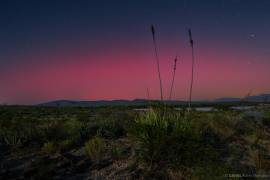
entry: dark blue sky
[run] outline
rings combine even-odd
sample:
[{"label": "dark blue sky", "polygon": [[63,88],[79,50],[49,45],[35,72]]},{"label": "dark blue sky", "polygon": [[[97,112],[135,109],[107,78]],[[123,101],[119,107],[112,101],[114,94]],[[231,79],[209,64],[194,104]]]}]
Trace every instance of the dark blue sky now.
[{"label": "dark blue sky", "polygon": [[149,1],[141,0],[113,0],[115,1],[93,0],[35,0],[9,0],[0,2],[0,17],[1,27],[0,31],[1,45],[1,56],[10,53],[14,55],[14,51],[28,51],[28,47],[31,52],[33,47],[42,46],[42,47],[67,45],[68,43],[82,41],[88,41],[114,40],[120,38],[128,38],[132,37],[141,38],[146,35],[145,30],[151,22],[161,27],[165,36],[176,36],[190,26],[195,31],[200,32],[201,36],[207,38],[221,38],[229,40],[234,39],[240,40],[249,33],[255,33],[260,35],[262,44],[269,44],[268,36],[270,25],[270,1],[266,0],[179,0],[172,1],[158,0]]}]

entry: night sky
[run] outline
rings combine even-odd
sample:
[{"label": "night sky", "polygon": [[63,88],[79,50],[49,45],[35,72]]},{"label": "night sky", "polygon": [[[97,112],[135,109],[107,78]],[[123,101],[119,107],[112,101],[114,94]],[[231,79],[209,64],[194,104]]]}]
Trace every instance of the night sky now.
[{"label": "night sky", "polygon": [[0,103],[17,104],[34,104],[46,101],[64,99],[77,100],[126,99],[147,98],[147,87],[149,90],[151,99],[159,99],[159,88],[150,25],[154,24],[156,29],[158,46],[160,56],[161,70],[165,98],[169,97],[169,89],[171,81],[174,56],[178,53],[179,60],[176,73],[173,99],[180,100],[186,100],[188,96],[191,73],[191,51],[188,38],[188,28],[192,29],[195,46],[195,53],[194,100],[213,99],[220,97],[242,97],[250,91],[254,94],[270,92],[270,1],[265,0],[147,0],[49,0],[2,0],[0,6]]}]

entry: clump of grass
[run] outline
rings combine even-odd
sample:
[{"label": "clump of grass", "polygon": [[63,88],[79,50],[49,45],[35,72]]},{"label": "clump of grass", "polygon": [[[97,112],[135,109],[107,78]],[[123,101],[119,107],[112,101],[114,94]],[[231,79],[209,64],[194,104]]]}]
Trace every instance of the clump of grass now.
[{"label": "clump of grass", "polygon": [[27,144],[32,140],[36,138],[38,134],[36,128],[33,128],[34,124],[33,123],[32,118],[26,119],[27,120],[18,118],[20,117],[13,118],[7,117],[7,119],[1,119],[0,126],[0,144],[15,148],[23,146]]},{"label": "clump of grass", "polygon": [[264,112],[264,116],[262,121],[263,125],[267,127],[268,128],[270,128],[270,112]]},{"label": "clump of grass", "polygon": [[110,148],[111,150],[111,157],[114,159],[120,159],[121,158],[123,153],[123,149],[120,145],[112,144]]},{"label": "clump of grass", "polygon": [[176,171],[181,171],[183,174],[188,168],[190,173],[193,173],[199,169],[204,169],[208,168],[213,170],[212,174],[219,172],[214,172],[215,166],[224,166],[221,161],[222,153],[224,153],[217,148],[226,147],[218,141],[220,140],[219,136],[210,129],[204,129],[200,125],[200,129],[193,130],[197,125],[193,119],[183,117],[180,113],[173,111],[152,110],[140,115],[130,127],[129,136],[133,141],[137,158],[145,165],[147,170],[153,175],[151,172],[163,172],[159,175],[163,177],[165,172],[165,177],[169,174],[166,174],[169,169]]},{"label": "clump of grass", "polygon": [[20,133],[16,131],[15,131],[5,130],[7,131],[3,131],[2,134],[4,144],[8,145],[9,146],[15,147],[23,145],[22,144],[22,137],[21,133]]},{"label": "clump of grass", "polygon": [[[128,124],[132,118],[128,113],[118,113],[111,110],[111,111],[105,114],[101,114],[95,117],[95,121],[93,122],[97,128],[100,136],[107,138],[113,139],[126,136],[126,131]],[[97,133],[94,134],[97,135]]]},{"label": "clump of grass", "polygon": [[62,153],[67,151],[73,148],[76,144],[75,139],[74,139],[70,138],[72,139],[67,139],[59,141],[49,141],[44,143],[41,149],[41,152],[47,154]]},{"label": "clump of grass", "polygon": [[85,143],[85,151],[88,156],[92,159],[98,162],[101,161],[104,157],[106,153],[106,143],[104,139],[100,137],[95,137],[89,140],[89,141]]},{"label": "clump of grass", "polygon": [[42,146],[41,152],[47,154],[52,154],[56,152],[57,152],[57,148],[55,144],[56,143],[50,142],[46,142],[45,144],[44,142],[43,148]]},{"label": "clump of grass", "polygon": [[180,136],[191,133],[190,124],[186,120],[181,118],[178,114],[166,114],[166,115],[162,112],[152,110],[140,116],[136,120],[135,124],[133,124],[130,130],[130,136],[134,139],[137,144],[138,149],[137,150],[139,158],[146,162],[149,162],[149,168],[156,168],[153,166],[158,166],[169,160],[171,162],[173,158],[171,157],[174,152],[173,146],[179,143],[173,141],[177,139],[177,134]]},{"label": "clump of grass", "polygon": [[74,147],[76,143],[74,139],[72,138],[68,139],[67,139],[59,142],[58,145],[58,149],[60,152],[64,152],[69,150],[73,148]]}]

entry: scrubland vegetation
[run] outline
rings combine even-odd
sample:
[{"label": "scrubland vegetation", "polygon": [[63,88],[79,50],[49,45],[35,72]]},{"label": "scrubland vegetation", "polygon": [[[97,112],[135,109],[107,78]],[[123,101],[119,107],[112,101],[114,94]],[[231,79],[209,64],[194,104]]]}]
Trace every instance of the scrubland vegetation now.
[{"label": "scrubland vegetation", "polygon": [[14,179],[18,178],[33,179],[168,179],[225,179],[231,175],[245,174],[253,177],[260,175],[270,175],[270,110],[266,108],[258,108],[246,111],[236,111],[223,108],[213,112],[204,112],[190,111],[188,114],[185,110],[177,111],[170,107],[158,106],[146,112],[135,112],[132,107],[103,107],[97,108],[63,107],[24,107],[0,106],[0,179]]}]

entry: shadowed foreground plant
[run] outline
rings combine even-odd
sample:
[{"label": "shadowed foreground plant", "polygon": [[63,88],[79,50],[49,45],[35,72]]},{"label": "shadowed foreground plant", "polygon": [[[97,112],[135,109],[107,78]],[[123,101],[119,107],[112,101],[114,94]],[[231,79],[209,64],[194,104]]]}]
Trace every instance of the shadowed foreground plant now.
[{"label": "shadowed foreground plant", "polygon": [[[152,175],[158,172],[162,174],[156,176],[166,177],[167,176],[166,172],[170,169],[174,171],[179,171],[184,172],[187,168],[191,174],[197,174],[196,170],[200,171],[207,168],[213,170],[209,176],[220,173],[221,172],[214,171],[216,164],[220,167],[218,171],[222,171],[224,167],[220,161],[222,155],[219,150],[215,147],[218,137],[214,134],[209,134],[208,129],[204,130],[203,127],[195,131],[194,129],[196,122],[191,119],[186,118],[180,115],[180,113],[172,110],[163,111],[161,110],[155,110],[151,109],[150,111],[140,115],[130,127],[129,136],[133,140],[137,157],[148,168],[148,172]],[[202,172],[208,172],[207,170]]]},{"label": "shadowed foreground plant", "polygon": [[[143,114],[137,118],[135,123],[132,126],[130,130],[130,136],[134,139],[138,146],[138,155],[142,160],[146,162],[150,162],[149,168],[155,168],[158,166],[162,166],[163,163],[170,162],[174,161],[175,157],[174,151],[178,145],[180,149],[181,145],[185,146],[183,143],[185,138],[193,137],[191,127],[189,122],[179,116],[179,114],[171,113],[167,113],[151,110],[148,112]],[[183,139],[179,138],[183,136]],[[185,153],[189,153],[188,151]]]}]

